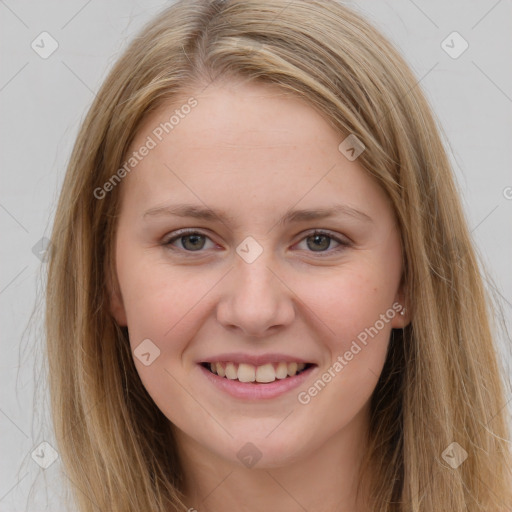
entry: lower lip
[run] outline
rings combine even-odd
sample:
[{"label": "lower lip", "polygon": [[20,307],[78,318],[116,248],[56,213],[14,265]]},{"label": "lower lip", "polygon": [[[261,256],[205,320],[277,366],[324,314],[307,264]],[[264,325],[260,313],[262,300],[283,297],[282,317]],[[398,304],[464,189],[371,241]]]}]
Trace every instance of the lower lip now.
[{"label": "lower lip", "polygon": [[214,374],[199,364],[199,368],[208,380],[219,389],[234,397],[249,400],[271,399],[284,394],[301,385],[315,370],[318,366],[312,366],[297,375],[268,383],[246,383],[235,380],[231,380]]}]

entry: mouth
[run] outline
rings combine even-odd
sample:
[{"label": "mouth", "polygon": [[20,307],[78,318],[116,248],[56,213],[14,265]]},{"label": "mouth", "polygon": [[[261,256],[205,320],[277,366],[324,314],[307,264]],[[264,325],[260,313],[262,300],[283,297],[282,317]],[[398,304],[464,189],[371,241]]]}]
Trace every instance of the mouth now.
[{"label": "mouth", "polygon": [[221,362],[203,362],[199,364],[211,373],[225,380],[236,381],[243,383],[262,384],[270,384],[277,380],[284,381],[295,377],[307,371],[316,365],[312,363],[294,362],[280,362],[268,363],[257,366],[252,364],[225,361]]}]

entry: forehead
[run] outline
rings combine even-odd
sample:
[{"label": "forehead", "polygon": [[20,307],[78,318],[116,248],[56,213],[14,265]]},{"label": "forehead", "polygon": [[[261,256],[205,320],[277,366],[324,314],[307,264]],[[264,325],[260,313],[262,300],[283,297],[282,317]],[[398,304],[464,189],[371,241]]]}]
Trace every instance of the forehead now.
[{"label": "forehead", "polygon": [[[275,207],[301,201],[303,206],[317,207],[326,201],[332,203],[340,193],[349,202],[366,201],[379,194],[378,187],[356,161],[350,161],[337,149],[345,137],[334,129],[319,112],[303,100],[277,86],[250,82],[224,82],[193,91],[162,106],[144,121],[128,153],[142,146],[150,137],[156,144],[131,173],[127,181],[136,184],[131,186],[131,192],[151,207],[186,196],[198,204],[216,202],[218,207],[228,211],[228,201],[247,207],[251,201]],[[184,105],[195,105],[189,109]]]},{"label": "forehead", "polygon": [[[320,138],[325,140],[327,133],[336,140],[339,136],[328,124],[319,112],[298,96],[276,85],[256,82],[233,82],[226,81],[199,88],[187,94],[183,94],[164,104],[145,121],[138,131],[138,138],[161,127],[165,132],[161,134],[166,142],[198,148],[208,145],[215,145],[229,149],[244,149],[257,148],[263,145],[270,147],[277,145],[317,144]],[[196,105],[190,108],[191,98]]]}]

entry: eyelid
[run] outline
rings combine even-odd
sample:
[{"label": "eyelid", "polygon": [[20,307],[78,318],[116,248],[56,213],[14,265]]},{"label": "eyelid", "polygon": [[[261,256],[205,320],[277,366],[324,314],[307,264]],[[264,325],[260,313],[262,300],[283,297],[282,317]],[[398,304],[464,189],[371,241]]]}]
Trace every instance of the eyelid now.
[{"label": "eyelid", "polygon": [[354,242],[346,235],[337,233],[326,229],[318,228],[314,228],[310,233],[309,231],[304,234],[302,238],[312,236],[316,234],[325,235],[337,241],[338,243],[348,245]]}]

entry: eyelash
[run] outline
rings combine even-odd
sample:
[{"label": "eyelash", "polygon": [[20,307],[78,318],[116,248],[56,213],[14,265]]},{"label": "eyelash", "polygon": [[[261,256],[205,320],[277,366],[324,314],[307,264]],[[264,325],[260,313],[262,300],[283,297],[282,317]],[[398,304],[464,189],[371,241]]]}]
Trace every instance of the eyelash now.
[{"label": "eyelash", "polygon": [[[315,252],[316,251],[307,251],[321,256],[339,252],[350,246],[350,243],[335,236],[331,233],[327,231],[317,229],[312,232],[305,235],[299,242],[307,238],[319,235],[325,236],[340,244],[337,248],[331,250]],[[205,252],[202,250],[194,251],[173,247],[171,244],[175,241],[188,235],[199,235],[210,239],[210,237],[200,231],[192,229],[184,229],[176,232],[176,234],[170,238],[165,239],[162,244],[169,249],[189,253],[198,253]]]}]

